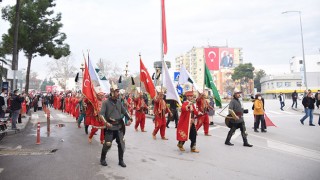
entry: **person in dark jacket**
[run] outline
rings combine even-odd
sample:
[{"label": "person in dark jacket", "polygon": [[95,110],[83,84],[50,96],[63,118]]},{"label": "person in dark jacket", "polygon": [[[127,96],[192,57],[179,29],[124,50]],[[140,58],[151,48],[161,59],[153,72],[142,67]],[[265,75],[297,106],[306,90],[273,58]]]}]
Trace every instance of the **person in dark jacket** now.
[{"label": "person in dark jacket", "polygon": [[316,126],[313,123],[313,112],[315,105],[314,107],[315,102],[315,98],[312,96],[312,92],[308,92],[307,96],[304,97],[302,101],[302,103],[304,107],[305,111],[305,115],[300,121],[303,126],[304,124],[304,120],[308,118],[309,116],[309,126]]},{"label": "person in dark jacket", "polygon": [[297,101],[298,95],[296,91],[296,90],[292,93],[291,97],[292,95],[292,102],[293,100],[292,109],[294,106],[294,104],[296,109],[297,107]]},{"label": "person in dark jacket", "polygon": [[15,90],[14,89],[14,93],[12,97],[11,98],[11,106],[10,106],[12,113],[12,130],[17,130],[16,123],[20,113],[21,108],[21,104],[24,100],[24,97],[19,93],[19,89]]}]

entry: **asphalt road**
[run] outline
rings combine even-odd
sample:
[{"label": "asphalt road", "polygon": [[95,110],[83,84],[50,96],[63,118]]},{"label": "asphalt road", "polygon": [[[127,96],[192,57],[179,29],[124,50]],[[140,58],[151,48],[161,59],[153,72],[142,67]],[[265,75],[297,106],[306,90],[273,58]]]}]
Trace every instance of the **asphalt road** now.
[{"label": "asphalt road", "polygon": [[[247,179],[297,179],[320,180],[320,153],[320,126],[311,127],[306,124],[301,126],[299,120],[303,115],[301,109],[297,111],[287,107],[281,111],[277,100],[266,100],[266,113],[277,127],[268,127],[268,133],[253,133],[253,116],[251,112],[245,116],[249,143],[254,144],[252,148],[242,146],[242,139],[238,129],[231,141],[236,146],[230,147],[223,144],[229,128],[224,125],[224,119],[218,115],[214,116],[215,126],[210,126],[210,132],[213,136],[204,136],[203,129],[198,130],[197,146],[201,153],[194,154],[190,152],[190,142],[186,142],[185,146],[186,152],[180,152],[177,147],[176,130],[172,122],[166,131],[167,141],[161,140],[158,133],[157,140],[153,140],[151,135],[154,125],[151,118],[147,118],[146,133],[135,132],[133,126],[127,127],[125,161],[128,168],[123,168],[118,165],[117,145],[115,141],[107,156],[108,166],[103,168],[99,163],[101,148],[99,141],[99,135],[95,135],[95,141],[89,144],[83,129],[78,129],[74,119],[58,111],[52,110],[52,123],[50,137],[47,137],[45,123],[42,123],[41,134],[41,145],[35,145],[36,137],[36,120],[44,121],[45,117],[41,111],[35,114],[23,133],[5,137],[0,143],[0,179],[25,179],[29,180],[40,179],[131,179],[135,180],[164,179]],[[245,107],[251,110],[252,103],[244,103]],[[63,123],[65,127],[57,127],[56,123]],[[314,124],[318,122],[318,115],[315,115]],[[57,149],[56,153],[51,151]],[[291,104],[288,100],[287,105]],[[21,149],[20,153],[17,149]]]}]

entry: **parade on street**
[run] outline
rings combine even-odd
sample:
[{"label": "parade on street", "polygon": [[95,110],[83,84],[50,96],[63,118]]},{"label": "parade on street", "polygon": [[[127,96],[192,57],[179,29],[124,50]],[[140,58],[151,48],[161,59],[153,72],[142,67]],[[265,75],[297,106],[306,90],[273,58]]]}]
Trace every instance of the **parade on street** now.
[{"label": "parade on street", "polygon": [[185,0],[129,1],[106,1],[18,0],[12,1],[0,0],[1,17],[0,25],[0,180],[166,180],[316,180],[320,179],[320,45],[318,40],[320,36],[319,11],[320,4],[317,0],[303,1],[276,0],[253,2],[247,0],[231,1],[204,0],[198,1]]}]

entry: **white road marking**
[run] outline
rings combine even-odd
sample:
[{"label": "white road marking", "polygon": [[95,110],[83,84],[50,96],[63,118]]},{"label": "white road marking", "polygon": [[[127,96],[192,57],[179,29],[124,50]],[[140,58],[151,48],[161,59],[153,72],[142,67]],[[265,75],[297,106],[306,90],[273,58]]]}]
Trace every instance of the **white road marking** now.
[{"label": "white road marking", "polygon": [[231,140],[235,140],[241,133],[241,131],[236,131],[232,137]]},{"label": "white road marking", "polygon": [[295,113],[287,111],[283,111],[283,113],[289,114],[293,115],[291,114],[295,114]]},{"label": "white road marking", "polygon": [[279,114],[280,116],[281,113],[274,111],[270,111],[272,110],[268,111],[269,112],[275,114]]},{"label": "white road marking", "polygon": [[37,114],[32,114],[32,119],[39,119],[39,115]]},{"label": "white road marking", "polygon": [[67,116],[63,114],[56,114],[58,117],[62,119],[62,118],[66,118]]},{"label": "white road marking", "polygon": [[[213,127],[211,127],[210,126],[209,131],[220,128],[222,126],[217,125]],[[203,132],[204,132],[204,131],[203,130]]]},{"label": "white road marking", "polygon": [[0,168],[0,174],[4,169],[5,168]]},{"label": "white road marking", "polygon": [[267,143],[269,148],[274,149],[285,152],[291,153],[296,155],[305,157],[309,158],[313,160],[320,161],[320,152],[318,151],[313,150],[297,146],[280,142],[278,142],[271,140],[267,140]]}]

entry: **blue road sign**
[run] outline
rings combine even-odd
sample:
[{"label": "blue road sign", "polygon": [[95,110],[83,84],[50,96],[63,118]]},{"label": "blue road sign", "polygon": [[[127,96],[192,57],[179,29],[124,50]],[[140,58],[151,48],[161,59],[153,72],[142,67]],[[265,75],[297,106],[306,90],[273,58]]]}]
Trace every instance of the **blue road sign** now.
[{"label": "blue road sign", "polygon": [[180,72],[174,72],[174,81],[178,82],[177,81],[179,80]]}]

